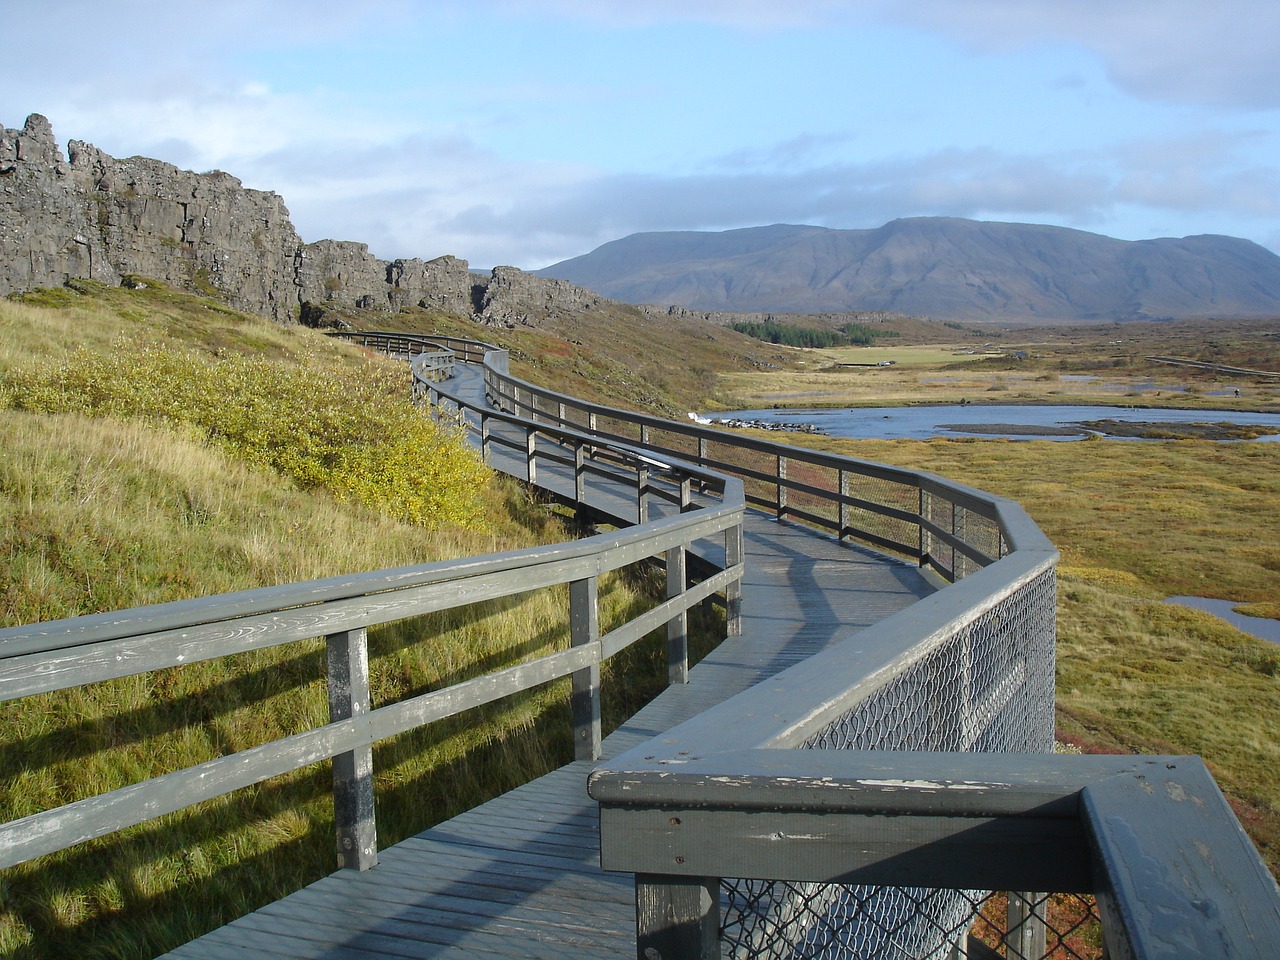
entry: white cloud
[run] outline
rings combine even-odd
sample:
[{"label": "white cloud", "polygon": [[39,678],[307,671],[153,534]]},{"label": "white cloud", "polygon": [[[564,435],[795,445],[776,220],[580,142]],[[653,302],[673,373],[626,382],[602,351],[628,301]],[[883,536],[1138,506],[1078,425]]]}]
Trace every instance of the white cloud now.
[{"label": "white cloud", "polygon": [[921,0],[908,4],[877,0],[881,18],[952,36],[982,51],[1003,51],[1031,45],[1073,43],[1089,48],[1103,60],[1113,81],[1131,93],[1146,99],[1205,105],[1265,109],[1280,107],[1280,5],[1270,0],[1160,0],[1159,4],[1131,0],[993,0]]},{"label": "white cloud", "polygon": [[550,185],[536,191],[512,191],[510,203],[491,203],[463,210],[441,226],[441,230],[480,239],[500,235],[535,254],[521,266],[537,266],[581,253],[629,232],[687,229],[717,230],[775,222],[800,222],[836,227],[872,227],[898,217],[931,215],[1051,222],[1137,239],[1149,235],[1133,220],[1138,215],[1164,235],[1231,231],[1201,227],[1199,223],[1256,223],[1255,237],[1270,231],[1280,203],[1280,177],[1274,169],[1239,164],[1226,136],[1207,131],[1202,138],[1121,146],[1059,155],[1014,154],[990,149],[969,150],[945,149],[915,156],[807,168],[715,171],[685,176],[607,175]]},{"label": "white cloud", "polygon": [[[1280,5],[1270,0],[1163,0],[1159,5],[1135,0],[799,0],[781,5],[774,0],[640,0],[618,5],[589,0],[440,0],[428,4],[404,0],[233,0],[203,9],[148,0],[121,0],[108,16],[84,0],[49,0],[6,10],[10,70],[0,100],[0,122],[18,126],[30,109],[48,114],[60,138],[86,139],[118,156],[144,154],[199,171],[216,167],[284,197],[304,238],[362,240],[381,256],[435,256],[447,251],[481,264],[543,265],[639,230],[718,229],[783,221],[866,227],[900,216],[944,215],[1043,220],[1131,236],[1142,235],[1134,221],[1166,232],[1230,232],[1277,244],[1280,172],[1273,159],[1280,88]],[[941,134],[923,120],[940,115],[919,85],[886,76],[882,111],[813,133],[797,118],[767,116],[738,143],[730,123],[697,142],[698,123],[672,124],[688,136],[670,142],[660,111],[626,144],[624,126],[595,127],[593,117],[628,115],[614,102],[622,89],[648,104],[638,85],[663,82],[660,63],[649,73],[605,72],[593,86],[536,59],[507,72],[433,60],[430,47],[447,29],[474,36],[482,53],[487,29],[516,49],[537,49],[517,42],[567,19],[592,28],[581,42],[628,44],[631,27],[651,27],[646,43],[657,43],[660,26],[702,24],[711,43],[726,30],[762,34],[814,26],[858,36],[875,26],[882,43],[917,30],[968,46],[976,59],[1043,46],[1046,60],[1065,65],[1057,84],[1093,98],[1065,121],[1061,149],[1039,148],[1013,123],[991,126],[988,139],[959,124]],[[1114,80],[1135,96],[1188,106],[1155,108],[1121,97],[1150,139],[1115,144],[1083,109],[1108,105],[1098,84],[1071,70],[1090,68],[1086,58],[1051,56],[1065,45],[1092,50]],[[401,58],[377,85],[361,90],[354,78],[384,68],[376,59],[385,37],[423,51],[422,62]],[[972,108],[1033,117],[1038,106],[1009,89]],[[759,105],[725,102],[722,110],[750,115]],[[293,73],[270,74],[269,65],[285,60]],[[579,144],[595,165],[570,159]],[[715,110],[690,99],[687,110]]]}]

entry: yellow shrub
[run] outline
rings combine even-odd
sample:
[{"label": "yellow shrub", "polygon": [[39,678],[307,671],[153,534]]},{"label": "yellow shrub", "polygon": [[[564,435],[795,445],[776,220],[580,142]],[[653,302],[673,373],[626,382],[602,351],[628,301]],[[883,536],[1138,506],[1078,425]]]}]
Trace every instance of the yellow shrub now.
[{"label": "yellow shrub", "polygon": [[340,362],[314,355],[289,363],[236,354],[222,358],[169,350],[157,344],[120,341],[107,355],[80,349],[68,361],[9,372],[0,388],[0,398],[14,408],[43,413],[83,413],[91,416],[143,420],[193,428],[241,458],[278,470],[305,488],[320,487],[389,515],[429,527],[478,524],[484,511],[478,494],[490,474],[456,429],[437,425],[409,402],[405,375],[381,362]]}]

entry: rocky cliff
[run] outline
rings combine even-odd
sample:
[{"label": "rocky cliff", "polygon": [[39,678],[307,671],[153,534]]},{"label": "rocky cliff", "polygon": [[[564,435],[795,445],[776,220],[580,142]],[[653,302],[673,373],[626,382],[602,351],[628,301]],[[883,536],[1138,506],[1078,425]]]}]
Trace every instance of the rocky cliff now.
[{"label": "rocky cliff", "polygon": [[558,315],[575,315],[600,302],[600,297],[562,281],[537,278],[511,267],[498,267],[488,275],[470,272],[466,261],[452,257],[384,261],[370,254],[366,244],[328,240],[304,244],[278,194],[245,188],[237,178],[222,172],[196,173],[146,158],[115,159],[90,144],[71,140],[64,157],[47,118],[32,114],[21,129],[0,129],[0,295],[85,278],[117,284],[130,273],[212,296],[242,310],[289,323],[303,315],[319,318],[327,307],[391,311],[416,305],[474,317],[494,325],[534,324]]}]

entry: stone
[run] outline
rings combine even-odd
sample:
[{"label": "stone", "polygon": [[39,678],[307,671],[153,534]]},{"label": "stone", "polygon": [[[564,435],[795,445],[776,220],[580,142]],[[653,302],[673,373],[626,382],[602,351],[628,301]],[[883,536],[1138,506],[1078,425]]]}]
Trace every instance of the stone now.
[{"label": "stone", "polygon": [[319,324],[327,313],[338,308],[392,313],[413,306],[479,319],[494,326],[539,324],[553,318],[580,314],[606,301],[591,292],[559,280],[545,280],[511,267],[497,267],[488,275],[470,272],[466,261],[450,255],[428,259],[380,260],[363,243],[331,240],[304,243],[293,226],[281,196],[248,188],[227,172],[194,173],[157,160],[141,158],[116,159],[88,143],[71,140],[64,159],[47,117],[32,113],[21,129],[0,129],[0,294],[60,285],[75,277],[120,284],[126,276],[151,279],[218,299],[238,309],[287,322],[304,321]]}]

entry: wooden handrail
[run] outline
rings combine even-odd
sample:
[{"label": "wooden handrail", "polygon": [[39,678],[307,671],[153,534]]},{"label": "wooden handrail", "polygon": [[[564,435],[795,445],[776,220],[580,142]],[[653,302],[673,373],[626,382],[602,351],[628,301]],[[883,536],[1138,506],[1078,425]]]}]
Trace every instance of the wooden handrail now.
[{"label": "wooden handrail", "polygon": [[[732,611],[743,571],[740,548],[744,501],[740,482],[675,460],[660,463],[646,454],[580,432],[500,416],[505,429],[571,446],[596,478],[609,482],[626,497],[641,498],[656,488],[635,481],[657,470],[679,491],[696,482],[704,492],[698,502],[640,525],[589,498],[589,484],[563,500],[622,529],[560,544],[233,593],[0,630],[0,700],[8,700],[323,636],[327,638],[330,723],[243,751],[0,825],[0,867],[21,863],[326,759],[335,759],[335,805],[339,862],[362,870],[377,861],[372,802],[371,745],[381,740],[563,677],[572,677],[576,754],[588,760],[599,756],[599,664],[664,624],[678,636],[688,610],[720,592]],[[570,583],[573,647],[376,709],[370,709],[365,631],[375,625]],[[664,601],[602,635],[594,627],[597,577],[646,559],[665,563],[697,542],[725,536],[728,561],[696,583],[670,581]],[[393,347],[420,359],[435,356],[434,346],[400,338]],[[687,673],[687,662],[670,663],[671,676]],[[668,644],[672,657],[687,658],[684,646]],[[417,370],[444,370],[449,364],[422,364]],[[644,513],[643,502],[623,512]]]}]

